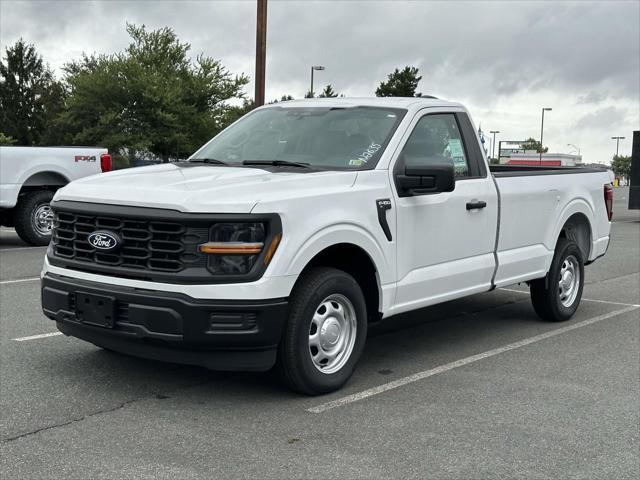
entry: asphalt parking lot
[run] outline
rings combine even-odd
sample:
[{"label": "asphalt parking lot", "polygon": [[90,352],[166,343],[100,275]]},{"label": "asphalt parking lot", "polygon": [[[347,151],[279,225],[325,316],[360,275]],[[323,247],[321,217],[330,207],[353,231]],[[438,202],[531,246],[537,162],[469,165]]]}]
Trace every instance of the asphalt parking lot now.
[{"label": "asphalt parking lot", "polygon": [[640,478],[640,212],[626,210],[628,188],[615,189],[614,223],[609,253],[587,269],[583,301],[574,319],[562,324],[548,324],[535,317],[525,286],[515,286],[437,306],[387,321],[373,329],[356,374],[342,391],[316,398],[297,396],[282,388],[270,374],[227,374],[121,356],[55,333],[57,328],[40,311],[38,277],[45,249],[26,247],[9,228],[0,230],[0,477],[5,478],[295,478],[418,477],[468,479],[483,478]]}]

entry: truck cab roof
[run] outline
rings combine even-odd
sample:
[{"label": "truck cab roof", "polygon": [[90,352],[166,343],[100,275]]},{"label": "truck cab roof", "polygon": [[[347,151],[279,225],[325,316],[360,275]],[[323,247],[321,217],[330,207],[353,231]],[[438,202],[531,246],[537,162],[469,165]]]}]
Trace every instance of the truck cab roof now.
[{"label": "truck cab roof", "polygon": [[409,110],[416,110],[429,107],[451,107],[464,108],[462,104],[432,97],[365,97],[359,98],[338,97],[334,98],[310,98],[306,99],[285,101],[266,105],[260,108],[274,108],[286,106],[288,108],[332,107],[340,107],[344,108],[355,107],[374,107],[401,108]]}]

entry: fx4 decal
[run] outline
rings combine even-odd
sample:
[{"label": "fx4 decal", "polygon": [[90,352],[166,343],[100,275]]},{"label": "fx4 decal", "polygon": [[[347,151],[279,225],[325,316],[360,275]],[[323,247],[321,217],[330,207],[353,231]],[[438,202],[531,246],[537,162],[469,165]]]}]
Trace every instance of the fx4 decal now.
[{"label": "fx4 decal", "polygon": [[96,157],[94,156],[80,155],[76,155],[74,159],[75,159],[75,162],[83,161],[88,162],[96,162]]}]

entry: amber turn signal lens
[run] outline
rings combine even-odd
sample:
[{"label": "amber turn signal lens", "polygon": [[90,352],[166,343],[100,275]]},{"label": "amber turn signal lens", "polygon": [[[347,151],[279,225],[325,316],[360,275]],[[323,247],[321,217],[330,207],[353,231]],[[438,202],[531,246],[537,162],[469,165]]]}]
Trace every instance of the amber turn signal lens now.
[{"label": "amber turn signal lens", "polygon": [[274,236],[272,241],[267,250],[264,258],[264,262],[265,266],[269,264],[280,242],[281,238],[281,234],[279,233]]},{"label": "amber turn signal lens", "polygon": [[252,243],[236,242],[210,242],[199,245],[199,251],[202,253],[211,254],[234,255],[232,254],[247,255],[258,254],[262,251],[264,244],[261,242]]}]

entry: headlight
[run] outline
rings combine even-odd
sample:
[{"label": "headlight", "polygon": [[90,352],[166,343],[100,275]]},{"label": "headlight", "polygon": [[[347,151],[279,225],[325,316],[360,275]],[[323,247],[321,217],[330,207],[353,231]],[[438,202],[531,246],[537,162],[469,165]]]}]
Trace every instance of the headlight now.
[{"label": "headlight", "polygon": [[[210,233],[210,241],[199,246],[199,251],[208,255],[208,267],[213,275],[246,275],[251,271],[258,260],[262,258],[265,266],[269,263],[280,240],[280,233],[268,236],[267,227],[263,222],[241,222],[236,223],[218,223],[212,226]],[[265,246],[266,241],[270,243]]]}]

